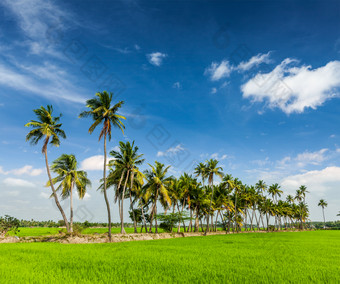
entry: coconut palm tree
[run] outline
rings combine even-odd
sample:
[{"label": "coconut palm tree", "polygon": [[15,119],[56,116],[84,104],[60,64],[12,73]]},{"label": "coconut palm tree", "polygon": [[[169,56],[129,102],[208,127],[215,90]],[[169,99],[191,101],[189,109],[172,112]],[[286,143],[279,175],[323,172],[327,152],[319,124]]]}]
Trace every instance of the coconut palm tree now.
[{"label": "coconut palm tree", "polygon": [[[300,190],[300,194],[301,194],[304,205],[306,205],[305,198],[306,200],[306,193],[309,193],[309,191],[307,191],[307,187],[305,185],[301,185],[299,189]],[[303,227],[303,222],[301,225],[302,229]],[[304,212],[305,215],[307,212]]]},{"label": "coconut palm tree", "polygon": [[200,176],[202,180],[203,185],[204,187],[204,182],[207,176],[206,174],[207,170],[206,172],[206,165],[202,162],[198,164],[195,168],[194,175],[195,173],[196,177],[199,177]]},{"label": "coconut palm tree", "polygon": [[321,206],[322,208],[324,223],[324,230],[326,227],[325,219],[324,208],[328,206],[328,204],[324,199],[320,199],[319,204],[318,202],[318,206]]},{"label": "coconut palm tree", "polygon": [[167,177],[167,173],[170,167],[170,166],[165,167],[164,164],[155,161],[155,166],[149,164],[152,170],[145,170],[145,176],[147,181],[145,195],[146,200],[152,199],[153,203],[151,210],[150,233],[152,226],[153,218],[155,218],[155,233],[158,233],[157,216],[157,201],[160,200],[163,204],[166,203],[171,207],[171,199],[169,195],[168,189],[171,184],[172,177]]},{"label": "coconut palm tree", "polygon": [[[81,170],[77,170],[77,161],[74,155],[62,154],[59,158],[54,161],[51,167],[52,171],[58,175],[58,176],[52,179],[52,183],[54,184],[60,183],[56,190],[61,191],[61,195],[62,199],[70,198],[70,232],[73,233],[73,189],[75,185],[78,193],[79,198],[83,199],[86,193],[87,187],[91,186],[91,182],[87,177],[87,173]],[[49,186],[50,182],[48,181],[47,185]]]},{"label": "coconut palm tree", "polygon": [[117,103],[113,104],[113,94],[105,91],[101,93],[100,92],[96,93],[95,98],[86,101],[86,107],[91,110],[81,112],[79,117],[91,117],[94,122],[89,128],[89,132],[91,135],[98,125],[103,124],[99,137],[99,142],[103,136],[104,138],[104,166],[103,164],[104,197],[107,209],[108,217],[108,232],[110,242],[111,240],[111,217],[109,199],[108,201],[107,192],[106,170],[107,164],[107,136],[111,141],[111,135],[112,127],[118,127],[124,134],[124,130],[125,126],[121,120],[126,118],[117,114],[117,113],[122,106],[124,102],[120,101]]},{"label": "coconut palm tree", "polygon": [[62,207],[59,202],[57,194],[53,184],[49,166],[48,162],[47,149],[48,144],[54,146],[59,147],[60,143],[60,137],[65,139],[66,137],[65,132],[61,128],[62,124],[59,121],[61,116],[53,116],[53,109],[52,105],[48,105],[46,109],[42,106],[38,109],[33,110],[33,111],[37,117],[37,120],[32,120],[25,125],[25,127],[33,127],[33,129],[28,133],[26,137],[26,141],[30,141],[31,145],[36,145],[43,138],[43,143],[42,152],[45,157],[45,163],[48,176],[54,199],[57,206],[60,211],[66,227],[67,231],[70,230],[68,221]]},{"label": "coconut palm tree", "polygon": [[124,176],[125,180],[121,196],[120,216],[121,220],[121,233],[125,234],[123,214],[123,207],[125,195],[125,191],[128,185],[130,192],[130,210],[132,210],[131,205],[132,207],[131,192],[133,189],[134,179],[137,175],[138,180],[142,182],[143,178],[143,174],[139,171],[138,166],[142,164],[145,159],[142,159],[143,154],[138,154],[138,147],[134,145],[134,140],[132,143],[128,142],[125,143],[121,141],[119,144],[119,151],[111,150],[110,155],[115,159],[112,161],[110,161],[109,166],[114,166],[115,170],[119,172],[121,177],[117,186],[118,191],[122,184]]},{"label": "coconut palm tree", "polygon": [[204,235],[207,235],[207,233],[209,229],[209,218],[211,213],[211,209],[213,197],[213,190],[214,192],[213,186],[213,182],[214,176],[219,176],[222,180],[223,176],[222,168],[217,166],[218,165],[218,161],[215,159],[211,159],[207,161],[206,160],[205,175],[205,176],[208,180],[209,185],[212,191],[211,195],[209,211],[207,215],[207,225],[206,230]]}]

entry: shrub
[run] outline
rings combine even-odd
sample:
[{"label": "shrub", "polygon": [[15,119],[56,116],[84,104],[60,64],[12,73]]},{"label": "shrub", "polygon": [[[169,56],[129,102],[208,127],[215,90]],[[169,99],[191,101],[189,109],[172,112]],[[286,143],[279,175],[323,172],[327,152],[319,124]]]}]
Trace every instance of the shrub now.
[{"label": "shrub", "polygon": [[4,236],[9,232],[11,231],[15,233],[19,231],[18,229],[20,224],[20,221],[17,219],[13,217],[6,215],[4,217],[0,217],[0,236]]}]

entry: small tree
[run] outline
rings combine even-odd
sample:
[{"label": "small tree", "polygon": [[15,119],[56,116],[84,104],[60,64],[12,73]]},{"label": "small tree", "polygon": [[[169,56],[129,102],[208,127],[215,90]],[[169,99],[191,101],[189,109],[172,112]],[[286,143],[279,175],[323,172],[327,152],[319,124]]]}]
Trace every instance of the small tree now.
[{"label": "small tree", "polygon": [[2,237],[6,236],[7,233],[11,231],[15,233],[16,233],[19,231],[18,229],[20,225],[20,221],[17,219],[8,215],[3,216],[5,217],[0,217],[0,236]]},{"label": "small tree", "polygon": [[167,215],[163,214],[158,214],[157,217],[158,220],[161,221],[160,226],[165,232],[172,232],[173,229],[179,222],[184,221],[190,220],[190,217],[187,216],[187,212],[178,212],[174,213],[171,213]]}]

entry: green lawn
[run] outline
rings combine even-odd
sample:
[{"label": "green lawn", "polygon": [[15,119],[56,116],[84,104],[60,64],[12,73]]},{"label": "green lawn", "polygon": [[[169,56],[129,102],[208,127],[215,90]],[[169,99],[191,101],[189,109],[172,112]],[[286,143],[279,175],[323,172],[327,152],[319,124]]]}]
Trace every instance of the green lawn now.
[{"label": "green lawn", "polygon": [[340,231],[317,231],[310,232],[261,233],[210,236],[206,237],[192,237],[173,239],[105,244],[84,244],[78,245],[51,243],[32,243],[0,244],[0,283],[115,283],[143,281],[147,283],[194,282],[199,283],[313,283],[340,283]]}]

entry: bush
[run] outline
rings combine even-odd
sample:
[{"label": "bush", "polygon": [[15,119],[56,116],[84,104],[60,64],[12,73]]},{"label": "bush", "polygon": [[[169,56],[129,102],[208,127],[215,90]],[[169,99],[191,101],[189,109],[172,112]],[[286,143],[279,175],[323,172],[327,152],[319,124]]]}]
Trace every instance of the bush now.
[{"label": "bush", "polygon": [[81,235],[81,234],[84,229],[80,224],[76,223],[74,224],[73,225],[73,234],[76,235]]},{"label": "bush", "polygon": [[6,215],[4,217],[0,217],[0,236],[5,236],[8,232],[12,231],[12,232],[16,233],[20,230],[18,230],[20,223],[21,222],[17,219],[13,217]]},{"label": "bush", "polygon": [[167,215],[163,214],[161,214],[157,215],[157,219],[161,221],[160,225],[159,226],[166,232],[171,232],[174,227],[180,222],[188,220],[190,220],[190,217],[187,217],[187,212],[179,213],[181,212],[177,212],[175,213],[171,213]]}]

